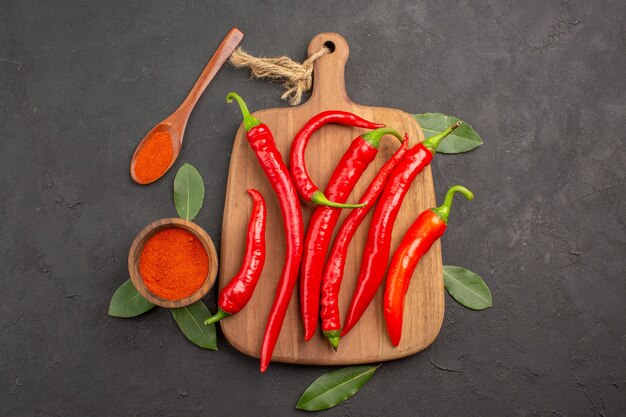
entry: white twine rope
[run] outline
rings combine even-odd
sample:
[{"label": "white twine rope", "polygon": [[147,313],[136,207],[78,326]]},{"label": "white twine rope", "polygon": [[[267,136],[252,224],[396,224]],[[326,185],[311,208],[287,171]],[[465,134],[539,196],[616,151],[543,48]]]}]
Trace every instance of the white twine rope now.
[{"label": "white twine rope", "polygon": [[281,97],[284,100],[288,100],[291,105],[296,105],[301,102],[303,94],[311,89],[312,85],[313,62],[322,56],[331,52],[325,45],[320,50],[308,58],[302,63],[296,62],[285,56],[272,58],[262,57],[255,57],[250,55],[241,48],[236,49],[232,54],[229,61],[237,68],[245,67],[249,69],[252,77],[257,78],[267,78],[281,82],[286,90]]}]

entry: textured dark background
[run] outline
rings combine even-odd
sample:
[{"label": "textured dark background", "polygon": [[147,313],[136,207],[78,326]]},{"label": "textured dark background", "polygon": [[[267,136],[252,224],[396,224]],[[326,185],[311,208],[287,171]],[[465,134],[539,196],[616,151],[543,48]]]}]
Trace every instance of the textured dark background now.
[{"label": "textured dark background", "polygon": [[[0,416],[237,416],[304,415],[293,408],[302,391],[327,368],[273,364],[266,375],[259,374],[257,361],[235,351],[219,335],[220,352],[204,351],[186,342],[167,311],[158,309],[133,320],[107,317],[108,300],[117,286],[127,279],[126,253],[136,232],[155,219],[175,215],[171,197],[175,169],[186,161],[198,167],[207,185],[206,203],[198,221],[219,244],[229,153],[241,115],[223,103],[228,90],[241,91],[253,109],[281,106],[279,85],[249,80],[246,72],[224,67],[199,103],[188,125],[185,147],[174,169],[152,187],[139,187],[128,176],[129,159],[136,144],[149,128],[177,107],[227,30],[236,25],[247,35],[243,44],[252,54],[286,55],[303,60],[309,40],[321,30],[344,34],[352,49],[346,72],[347,91],[354,101],[418,112],[437,111],[458,116],[474,126],[486,144],[466,155],[436,157],[433,166],[437,195],[457,181],[476,191],[476,202],[457,205],[443,243],[444,263],[464,266],[483,276],[493,292],[494,308],[481,312],[468,311],[448,297],[443,331],[431,348],[412,357],[385,364],[357,396],[325,414],[336,416],[617,416],[626,414],[625,164],[626,78],[626,4],[622,1],[562,1],[400,2],[243,2],[235,1],[73,2],[3,1],[0,7],[0,324]],[[214,310],[215,293],[206,300]]]}]

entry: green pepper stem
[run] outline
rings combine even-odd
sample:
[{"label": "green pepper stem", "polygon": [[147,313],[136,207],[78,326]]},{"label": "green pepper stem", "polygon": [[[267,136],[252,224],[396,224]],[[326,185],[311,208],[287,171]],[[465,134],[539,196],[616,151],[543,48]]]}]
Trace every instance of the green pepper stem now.
[{"label": "green pepper stem", "polygon": [[315,204],[327,206],[335,208],[359,208],[363,207],[367,205],[366,203],[356,204],[349,204],[339,203],[331,201],[319,190],[316,190],[311,196],[311,202],[315,203]]},{"label": "green pepper stem", "polygon": [[459,192],[465,196],[467,200],[472,201],[474,197],[473,193],[468,189],[460,185],[456,185],[449,188],[444,198],[444,202],[441,206],[431,209],[443,222],[447,224],[448,219],[453,199],[455,193]]},{"label": "green pepper stem", "polygon": [[246,131],[250,131],[254,127],[262,124],[260,121],[251,115],[245,102],[237,93],[231,92],[227,95],[226,99],[228,103],[232,103],[233,99],[237,101],[243,116],[243,121]]},{"label": "green pepper stem", "polygon": [[454,130],[462,125],[462,121],[457,121],[455,124],[447,128],[447,129],[440,133],[423,141],[422,145],[428,149],[434,154],[435,154],[439,145],[441,141],[445,138]]},{"label": "green pepper stem", "polygon": [[328,339],[334,351],[336,352],[338,348],[338,346],[340,339],[340,330],[334,330],[330,331],[324,331],[323,333]]},{"label": "green pepper stem", "polygon": [[389,134],[395,136],[402,143],[403,139],[404,140],[403,136],[399,134],[396,130],[390,128],[384,127],[386,128],[380,128],[363,134],[360,137],[374,148],[379,148],[380,140],[384,135]]},{"label": "green pepper stem", "polygon": [[231,315],[228,313],[219,308],[218,309],[217,313],[210,317],[204,321],[204,324],[207,325],[213,324]]}]

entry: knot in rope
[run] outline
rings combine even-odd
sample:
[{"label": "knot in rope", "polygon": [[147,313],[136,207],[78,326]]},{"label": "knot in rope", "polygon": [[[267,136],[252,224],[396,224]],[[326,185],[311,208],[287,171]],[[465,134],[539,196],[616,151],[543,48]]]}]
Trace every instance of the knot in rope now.
[{"label": "knot in rope", "polygon": [[248,67],[253,78],[268,78],[281,82],[286,90],[282,95],[281,98],[288,101],[292,105],[296,105],[301,102],[303,94],[311,89],[312,83],[313,64],[320,57],[331,52],[325,45],[320,50],[306,59],[303,63],[296,62],[285,56],[272,58],[262,57],[255,57],[247,53],[241,48],[236,49],[230,57],[230,61],[233,66],[237,68]]}]

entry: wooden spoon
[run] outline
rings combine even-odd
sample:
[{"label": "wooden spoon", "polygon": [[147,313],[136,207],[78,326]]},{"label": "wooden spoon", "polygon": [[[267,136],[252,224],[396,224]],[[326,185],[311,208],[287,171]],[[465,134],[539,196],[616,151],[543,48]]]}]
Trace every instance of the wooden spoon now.
[{"label": "wooden spoon", "polygon": [[[189,116],[194,107],[204,91],[216,74],[220,68],[226,61],[241,41],[243,37],[243,33],[236,28],[232,28],[226,36],[215,53],[212,57],[203,71],[187,97],[175,112],[155,126],[142,140],[137,147],[131,160],[130,169],[130,173],[133,180],[140,184],[148,184],[157,180],[169,170],[177,158],[181,150],[184,133]],[[135,162],[140,151],[145,142],[153,135],[160,132],[166,132],[170,135],[172,142],[173,155],[169,165],[159,176],[148,181],[143,180],[137,177],[135,173]]]}]

